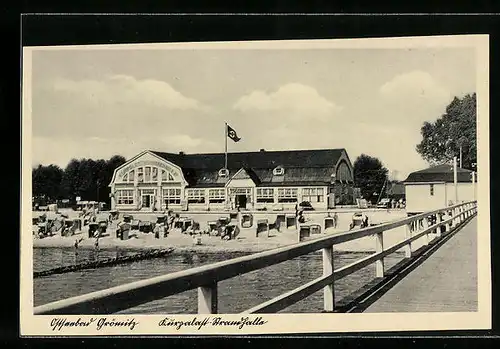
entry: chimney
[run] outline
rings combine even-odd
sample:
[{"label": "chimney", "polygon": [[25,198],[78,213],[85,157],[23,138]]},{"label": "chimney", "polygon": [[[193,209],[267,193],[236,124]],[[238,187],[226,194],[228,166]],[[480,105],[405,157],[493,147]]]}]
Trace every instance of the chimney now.
[{"label": "chimney", "polygon": [[260,152],[265,152],[265,150],[266,149],[262,148],[261,147]]},{"label": "chimney", "polygon": [[179,154],[180,155],[185,155],[184,151],[180,151]]}]

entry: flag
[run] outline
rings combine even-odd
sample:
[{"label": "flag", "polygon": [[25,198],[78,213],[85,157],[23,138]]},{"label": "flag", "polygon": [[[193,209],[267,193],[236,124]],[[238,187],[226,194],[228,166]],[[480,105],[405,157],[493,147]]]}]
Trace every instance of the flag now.
[{"label": "flag", "polygon": [[238,137],[236,131],[228,125],[227,126],[227,136],[235,142],[238,142],[241,138]]}]

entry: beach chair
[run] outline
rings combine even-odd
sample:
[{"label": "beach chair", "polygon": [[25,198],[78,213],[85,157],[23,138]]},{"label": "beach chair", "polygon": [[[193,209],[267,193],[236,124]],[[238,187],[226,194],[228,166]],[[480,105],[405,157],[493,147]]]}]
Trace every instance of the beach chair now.
[{"label": "beach chair", "polygon": [[317,223],[311,223],[309,224],[310,228],[310,233],[313,234],[321,234],[321,225]]},{"label": "beach chair", "polygon": [[99,224],[95,222],[91,222],[90,224],[89,222],[88,233],[88,237],[91,238],[95,235],[94,234],[98,231]]},{"label": "beach chair", "polygon": [[158,215],[157,218],[156,223],[159,224],[166,224],[167,222],[167,216],[165,215]]},{"label": "beach chair", "polygon": [[286,215],[285,217],[286,227],[287,229],[291,228],[295,228],[296,226],[296,216],[294,215]]},{"label": "beach chair", "polygon": [[230,220],[230,217],[219,217],[219,219],[218,220],[220,225],[224,226],[228,224],[229,224]]},{"label": "beach chair", "polygon": [[182,226],[183,231],[189,230],[187,229],[190,227],[192,227],[194,230],[193,224],[194,226],[194,220],[189,218],[188,218],[183,221],[183,228]]},{"label": "beach chair", "polygon": [[130,223],[131,225],[131,230],[139,230],[140,223],[141,221],[137,219],[132,219]]},{"label": "beach chair", "polygon": [[153,226],[152,222],[146,221],[142,221],[144,222],[140,222],[139,227],[139,231],[140,231],[147,234],[147,233],[151,233],[153,230]]},{"label": "beach chair", "polygon": [[335,227],[334,226],[334,218],[332,217],[325,217],[324,222],[324,228],[325,230],[331,228]]},{"label": "beach chair", "polygon": [[217,232],[218,225],[218,221],[208,221],[207,224],[207,229],[210,235],[211,235],[215,232]]},{"label": "beach chair", "polygon": [[116,238],[118,238],[122,239],[122,236],[123,232],[127,231],[127,239],[128,237],[128,233],[131,229],[131,225],[130,223],[122,222],[120,224],[119,222],[116,232]]},{"label": "beach chair", "polygon": [[300,224],[299,227],[299,233],[298,231],[299,238],[299,242],[304,240],[306,238],[310,237],[311,233],[311,226],[308,224]]},{"label": "beach chair", "polygon": [[156,223],[154,228],[153,231],[156,239],[158,239],[162,238],[166,236],[165,231],[165,223],[163,222],[159,222],[161,223]]},{"label": "beach chair", "polygon": [[279,231],[286,226],[286,215],[284,214],[277,214],[276,219],[275,225],[277,230]]},{"label": "beach chair", "polygon": [[251,228],[253,224],[253,218],[252,214],[248,213],[244,213],[242,214],[241,215],[241,227],[244,228]]},{"label": "beach chair", "polygon": [[269,237],[270,230],[269,227],[268,219],[259,219],[261,220],[257,220],[256,231],[256,237],[258,237],[259,233],[263,232],[267,232],[267,237]]},{"label": "beach chair", "polygon": [[222,240],[230,240],[234,239],[237,233],[237,226],[234,224],[229,224],[225,226],[221,229],[221,231],[220,236]]}]

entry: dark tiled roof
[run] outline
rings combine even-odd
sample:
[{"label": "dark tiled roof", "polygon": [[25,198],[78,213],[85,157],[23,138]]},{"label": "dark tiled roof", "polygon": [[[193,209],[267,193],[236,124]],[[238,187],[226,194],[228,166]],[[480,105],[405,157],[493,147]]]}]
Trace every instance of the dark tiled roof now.
[{"label": "dark tiled roof", "polygon": [[[453,165],[443,164],[426,169],[414,172],[409,174],[407,178],[404,182],[408,183],[409,182],[454,182]],[[461,168],[457,168],[457,182],[472,182],[471,175],[472,171],[465,169]]]},{"label": "dark tiled roof", "polygon": [[[277,151],[242,152],[228,153],[228,170],[238,170],[241,168],[250,168],[255,169],[260,168],[273,169],[277,166],[301,168],[322,167],[333,167],[340,157],[344,149],[324,149],[320,150],[299,150]],[[182,168],[203,169],[207,169],[218,170],[224,167],[224,153],[200,154],[177,154],[152,151],[155,154],[178,165]]]},{"label": "dark tiled roof", "polygon": [[[257,185],[275,186],[298,185],[304,184],[309,185],[317,185],[330,183],[331,175],[335,170],[335,165],[339,159],[344,149],[325,149],[319,150],[273,151],[228,153],[228,159],[229,179],[239,170],[244,168]],[[153,151],[151,152],[177,165],[183,169],[184,175],[191,187],[223,187],[227,179],[219,178],[218,171],[224,167],[224,154],[176,154]],[[285,172],[283,176],[273,176],[273,169],[278,166],[284,166]]]}]

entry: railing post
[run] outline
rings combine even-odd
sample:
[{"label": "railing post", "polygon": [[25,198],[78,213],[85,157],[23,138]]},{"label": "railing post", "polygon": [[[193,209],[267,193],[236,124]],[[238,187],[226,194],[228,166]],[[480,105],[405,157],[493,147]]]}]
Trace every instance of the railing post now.
[{"label": "railing post", "polygon": [[[323,265],[323,276],[333,275],[334,269],[333,246],[322,249]],[[335,307],[335,300],[334,283],[332,280],[332,283],[324,287],[324,311],[333,311]]]},{"label": "railing post", "polygon": [[[436,235],[438,239],[441,237],[441,231],[442,227],[443,226],[439,225],[438,226],[436,229]],[[440,223],[443,221],[443,217],[440,211],[437,215],[436,220],[439,224]]]},{"label": "railing post", "polygon": [[[411,238],[412,237],[411,224],[410,222],[409,224],[405,225],[405,240],[407,240]],[[405,257],[407,258],[411,258],[412,254],[412,244],[413,243],[409,242],[408,243],[405,247]]]},{"label": "railing post", "polygon": [[[425,217],[423,220],[424,224],[423,225],[423,229],[427,229],[430,225],[429,222],[428,217]],[[424,236],[425,236],[425,243],[427,246],[430,242],[430,237],[429,233],[431,232],[427,232]]]},{"label": "railing post", "polygon": [[[451,220],[451,222],[447,222],[445,225],[445,231],[448,232],[451,230],[452,222]],[[446,211],[446,220],[449,220],[451,218],[450,211]]]},{"label": "railing post", "polygon": [[217,282],[212,285],[203,287],[198,287],[198,314],[216,314],[217,312],[218,299],[217,290]]},{"label": "railing post", "polygon": [[[383,237],[383,231],[376,234],[376,253],[380,253],[384,250]],[[384,277],[384,258],[381,258],[375,262],[376,264],[376,277]]]}]

